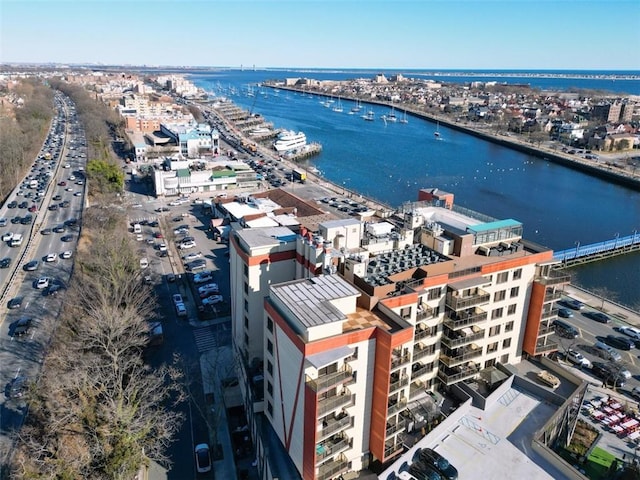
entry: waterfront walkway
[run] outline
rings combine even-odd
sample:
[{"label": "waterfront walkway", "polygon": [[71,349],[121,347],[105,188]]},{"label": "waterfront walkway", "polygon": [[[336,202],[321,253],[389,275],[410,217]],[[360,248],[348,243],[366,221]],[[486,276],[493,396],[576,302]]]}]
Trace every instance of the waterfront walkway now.
[{"label": "waterfront walkway", "polygon": [[554,252],[554,259],[561,261],[563,268],[607,258],[614,256],[633,252],[640,251],[640,235],[635,231],[631,236],[621,237],[617,236],[613,239],[582,246],[578,242],[576,247]]}]

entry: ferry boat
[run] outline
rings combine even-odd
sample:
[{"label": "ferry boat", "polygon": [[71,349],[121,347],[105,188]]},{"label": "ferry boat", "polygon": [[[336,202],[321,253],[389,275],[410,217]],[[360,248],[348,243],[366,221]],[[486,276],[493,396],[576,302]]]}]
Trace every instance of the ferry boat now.
[{"label": "ferry boat", "polygon": [[302,132],[295,132],[290,130],[288,131],[284,131],[278,134],[277,138],[273,145],[276,151],[281,152],[297,149],[306,145],[306,135]]},{"label": "ferry boat", "polygon": [[260,136],[268,134],[272,132],[271,128],[265,127],[257,127],[248,132],[250,136]]}]

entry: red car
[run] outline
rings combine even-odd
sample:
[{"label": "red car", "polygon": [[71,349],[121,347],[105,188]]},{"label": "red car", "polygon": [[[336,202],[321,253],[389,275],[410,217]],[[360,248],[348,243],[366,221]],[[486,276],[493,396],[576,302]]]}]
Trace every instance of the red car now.
[{"label": "red car", "polygon": [[33,206],[29,207],[28,211],[31,212],[35,212],[37,209],[36,205],[31,205]]},{"label": "red car", "polygon": [[162,239],[163,237],[162,233],[160,232],[156,232],[155,234],[154,232],[154,237],[158,239]]},{"label": "red car", "polygon": [[58,184],[58,186],[66,186],[66,182],[64,181],[60,181]]}]

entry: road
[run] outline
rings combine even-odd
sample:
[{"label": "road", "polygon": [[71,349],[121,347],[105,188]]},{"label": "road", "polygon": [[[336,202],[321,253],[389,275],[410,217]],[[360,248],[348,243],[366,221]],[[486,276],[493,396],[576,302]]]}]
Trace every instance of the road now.
[{"label": "road", "polygon": [[[27,408],[24,398],[13,395],[11,388],[15,379],[25,377],[30,381],[36,381],[62,302],[62,296],[49,287],[39,289],[34,287],[38,278],[47,277],[50,285],[56,284],[63,288],[68,284],[72,272],[73,256],[80,227],[85,188],[84,171],[86,160],[86,142],[71,100],[59,94],[55,96],[56,115],[52,121],[48,135],[31,170],[10,196],[0,211],[0,218],[24,218],[28,213],[34,217],[31,223],[10,222],[4,227],[0,227],[0,234],[5,235],[8,231],[25,237],[20,246],[10,247],[7,240],[0,245],[0,258],[10,258],[10,265],[0,271],[0,291],[2,318],[0,329],[0,384],[5,388],[0,400],[0,463],[4,468],[12,446],[11,434],[22,425]],[[25,318],[31,319],[31,327],[25,335],[16,335],[16,321]],[[42,235],[41,230],[65,224],[65,232]],[[18,308],[7,308],[10,299],[21,299]],[[27,271],[25,266],[33,260],[38,260],[37,269]],[[58,182],[67,182],[70,192],[59,186]],[[44,261],[49,253],[56,253],[55,259]],[[71,258],[59,257],[65,251],[71,252]],[[18,206],[9,208],[14,200]],[[66,200],[65,207],[59,205]],[[55,204],[55,210],[48,208]]]}]

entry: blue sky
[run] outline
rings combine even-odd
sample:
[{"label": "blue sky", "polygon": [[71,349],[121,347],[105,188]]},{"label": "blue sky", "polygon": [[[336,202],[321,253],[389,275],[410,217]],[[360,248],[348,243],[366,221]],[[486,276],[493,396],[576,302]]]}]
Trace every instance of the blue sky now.
[{"label": "blue sky", "polygon": [[640,69],[640,0],[504,0],[500,1],[398,0],[283,0],[118,1],[71,0],[61,1],[0,0],[0,62],[40,62],[154,65],[290,67],[469,69]]}]

